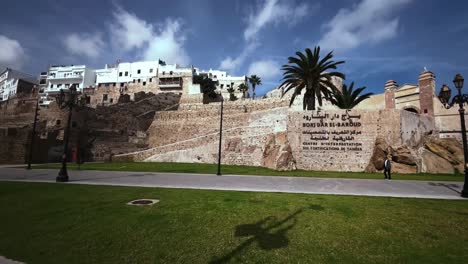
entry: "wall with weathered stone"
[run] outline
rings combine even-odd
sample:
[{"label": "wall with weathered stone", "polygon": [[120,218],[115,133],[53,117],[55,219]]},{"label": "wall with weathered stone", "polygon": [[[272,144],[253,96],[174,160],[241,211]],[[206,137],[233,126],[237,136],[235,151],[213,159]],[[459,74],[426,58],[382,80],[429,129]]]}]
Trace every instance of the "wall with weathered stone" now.
[{"label": "wall with weathered stone", "polygon": [[322,112],[318,111],[298,112],[291,112],[289,116],[288,129],[288,136],[292,149],[293,155],[297,163],[297,168],[308,170],[353,171],[363,171],[369,163],[377,136],[384,135],[386,141],[393,145],[397,145],[401,144],[400,132],[400,112],[393,110],[367,111],[355,110],[352,111],[340,110]]},{"label": "wall with weathered stone", "polygon": [[[123,160],[130,159],[130,160],[194,162],[213,163],[217,162],[219,138],[220,102],[208,104],[181,104],[177,112],[157,112],[154,120],[148,131],[151,149],[126,155],[118,155],[114,158]],[[278,146],[278,142],[285,142],[283,138],[270,138],[274,134],[287,131],[287,101],[275,99],[256,101],[247,100],[242,102],[224,102],[223,121],[222,161],[226,164],[252,165],[259,166],[265,165],[263,156],[283,155],[284,150]],[[271,149],[264,154],[265,145],[270,145]]]},{"label": "wall with weathered stone", "polygon": [[425,136],[435,134],[436,132],[436,128],[434,124],[434,118],[430,116],[420,115],[412,112],[406,111],[400,111],[401,119],[401,130],[402,144],[411,147],[417,147],[421,145]]},{"label": "wall with weathered stone", "polygon": [[[456,105],[449,109],[445,108],[438,98],[435,98],[434,103],[434,119],[435,125],[441,138],[451,138],[449,137],[455,138],[461,142],[461,127],[460,120],[459,107],[460,106]],[[468,114],[467,105],[464,106],[465,110],[465,123],[468,119]]]},{"label": "wall with weathered stone", "polygon": [[[240,104],[235,102],[226,103],[223,122],[222,164],[231,164],[263,166],[277,169],[294,168],[314,170],[364,171],[369,162],[377,136],[384,135],[386,142],[392,145],[402,145],[401,131],[402,117],[399,110],[361,111],[332,110],[322,111],[295,111],[287,106],[287,100],[262,100]],[[154,121],[148,131],[150,149],[142,151],[116,156],[118,160],[217,163],[219,135],[219,102],[207,105],[195,104],[182,104],[178,111],[156,113]]]}]

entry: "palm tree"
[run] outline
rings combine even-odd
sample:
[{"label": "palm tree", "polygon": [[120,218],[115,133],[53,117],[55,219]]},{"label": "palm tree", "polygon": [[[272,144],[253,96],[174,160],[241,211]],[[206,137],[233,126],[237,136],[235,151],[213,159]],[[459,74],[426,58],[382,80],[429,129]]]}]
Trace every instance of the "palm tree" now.
[{"label": "palm tree", "polygon": [[255,75],[251,75],[248,79],[252,86],[253,95],[253,99],[255,99],[255,91],[256,85],[260,85],[262,84],[261,79],[261,78]]},{"label": "palm tree", "polygon": [[329,71],[332,69],[336,69],[338,65],[344,63],[344,61],[332,61],[333,55],[331,51],[324,57],[320,60],[320,46],[315,47],[313,53],[308,47],[305,51],[305,54],[300,52],[296,52],[297,57],[288,57],[288,64],[282,65],[283,75],[283,83],[279,86],[284,89],[283,95],[287,93],[290,89],[295,89],[290,102],[290,106],[292,105],[296,96],[301,94],[302,91],[305,87],[305,92],[303,100],[303,110],[315,110],[315,100],[317,99],[320,106],[322,106],[322,93],[326,99],[329,97],[330,89],[336,88],[332,81],[333,76],[339,77],[345,80],[345,75],[336,71]]},{"label": "palm tree", "polygon": [[243,98],[245,98],[245,95],[249,88],[245,83],[241,83],[238,87],[238,90],[243,93],[242,99]]},{"label": "palm tree", "polygon": [[234,94],[235,91],[233,87],[231,85],[231,87],[227,89],[228,94],[229,92],[230,97],[230,101],[234,101],[238,99]]},{"label": "palm tree", "polygon": [[330,100],[333,104],[342,109],[352,109],[361,102],[366,99],[370,97],[374,93],[368,93],[360,95],[366,88],[365,86],[358,88],[353,91],[354,86],[354,82],[352,82],[349,87],[349,88],[344,84],[341,92],[339,89],[333,88],[332,89]]}]

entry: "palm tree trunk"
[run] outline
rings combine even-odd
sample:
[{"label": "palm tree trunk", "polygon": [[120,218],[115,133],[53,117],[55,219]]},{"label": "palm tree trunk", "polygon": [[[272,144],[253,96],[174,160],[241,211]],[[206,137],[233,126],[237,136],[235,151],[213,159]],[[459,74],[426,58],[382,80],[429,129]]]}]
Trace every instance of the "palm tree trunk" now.
[{"label": "palm tree trunk", "polygon": [[255,84],[252,84],[252,96],[253,94],[252,98],[254,101],[255,97]]}]

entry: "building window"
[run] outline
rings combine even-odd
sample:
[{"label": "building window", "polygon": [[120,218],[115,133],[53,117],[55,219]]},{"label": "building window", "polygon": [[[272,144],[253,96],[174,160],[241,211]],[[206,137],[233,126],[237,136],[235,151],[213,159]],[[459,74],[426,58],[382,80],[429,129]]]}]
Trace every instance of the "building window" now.
[{"label": "building window", "polygon": [[105,83],[105,87],[109,87],[111,85],[109,83]]},{"label": "building window", "polygon": [[138,83],[140,83],[140,81],[142,80],[138,79]]},{"label": "building window", "polygon": [[124,83],[120,83],[120,87],[124,87]]},{"label": "building window", "polygon": [[220,88],[223,88],[224,86],[224,84],[222,84],[221,83]]},{"label": "building window", "polygon": [[128,71],[126,71],[125,74],[125,76],[128,76]]},{"label": "building window", "polygon": [[170,71],[170,75],[174,74],[173,73],[173,71]]},{"label": "building window", "polygon": [[41,79],[39,84],[46,84],[46,79]]},{"label": "building window", "polygon": [[110,98],[110,103],[113,103],[113,98]]},{"label": "building window", "polygon": [[123,73],[121,72],[119,72],[119,77],[122,77]]},{"label": "building window", "polygon": [[57,88],[61,88],[62,84],[57,84]]},{"label": "building window", "polygon": [[116,83],[113,83],[113,87],[117,86],[116,85]]},{"label": "building window", "polygon": [[72,121],[71,126],[73,128],[77,127],[77,122],[76,121]]},{"label": "building window", "polygon": [[103,94],[103,101],[107,101],[108,99],[108,94]]},{"label": "building window", "polygon": [[424,113],[428,113],[428,110],[426,109],[424,109]]},{"label": "building window", "polygon": [[152,78],[151,79],[150,77],[149,82],[152,82]]},{"label": "building window", "polygon": [[143,82],[143,86],[147,85],[146,84],[146,82]]},{"label": "building window", "polygon": [[61,120],[56,120],[56,124],[57,126],[61,124]]},{"label": "building window", "polygon": [[162,75],[165,75],[165,71],[164,72],[163,70]]},{"label": "building window", "polygon": [[137,80],[133,79],[133,83],[137,82],[135,81]]},{"label": "building window", "polygon": [[148,72],[153,73],[153,69],[152,68],[148,70],[150,71]]},{"label": "building window", "polygon": [[90,104],[90,98],[91,100],[90,96],[86,96],[86,104]]},{"label": "building window", "polygon": [[141,72],[141,70],[139,68],[137,71],[137,74],[140,74]]}]

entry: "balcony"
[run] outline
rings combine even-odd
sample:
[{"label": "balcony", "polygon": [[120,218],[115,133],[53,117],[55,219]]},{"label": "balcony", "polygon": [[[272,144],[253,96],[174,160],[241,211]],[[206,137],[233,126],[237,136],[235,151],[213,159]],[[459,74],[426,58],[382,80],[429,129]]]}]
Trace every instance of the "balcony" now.
[{"label": "balcony", "polygon": [[72,74],[52,74],[48,76],[49,80],[58,80],[65,79],[69,80],[74,79],[81,80],[83,77],[83,73],[74,73]]},{"label": "balcony", "polygon": [[180,77],[177,77],[173,78],[160,78],[159,81],[159,85],[160,89],[177,88],[181,88],[182,86],[182,80]]}]

